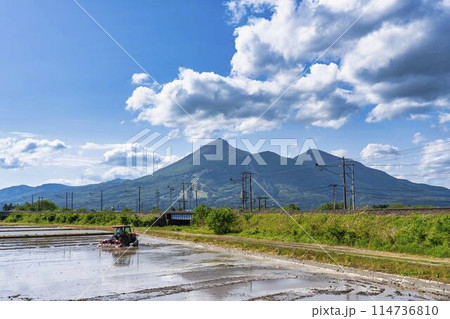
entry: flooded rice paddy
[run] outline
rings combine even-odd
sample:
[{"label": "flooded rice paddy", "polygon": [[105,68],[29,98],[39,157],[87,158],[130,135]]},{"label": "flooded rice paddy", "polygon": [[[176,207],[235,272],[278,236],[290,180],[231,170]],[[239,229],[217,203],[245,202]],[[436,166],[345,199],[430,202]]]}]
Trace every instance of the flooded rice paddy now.
[{"label": "flooded rice paddy", "polygon": [[8,227],[0,226],[0,300],[206,300],[373,300],[430,300],[433,296],[413,291],[402,291],[397,288],[360,279],[354,280],[322,268],[268,258],[246,255],[199,245],[141,236],[139,248],[105,250],[97,246],[99,241],[110,236],[105,232],[64,228]]}]

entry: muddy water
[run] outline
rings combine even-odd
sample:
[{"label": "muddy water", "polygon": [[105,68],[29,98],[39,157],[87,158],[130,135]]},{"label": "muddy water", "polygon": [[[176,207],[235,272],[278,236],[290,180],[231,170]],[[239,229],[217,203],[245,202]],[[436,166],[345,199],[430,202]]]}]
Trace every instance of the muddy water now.
[{"label": "muddy water", "polygon": [[419,300],[432,298],[412,291],[399,291],[392,287],[375,284],[336,279],[333,275],[322,272],[312,267],[293,266],[283,262],[211,250],[195,244],[186,244],[153,238],[141,238],[141,247],[131,249],[122,256],[123,250],[105,250],[97,247],[97,243],[108,235],[97,235],[89,234],[66,237],[7,238],[6,235],[27,233],[48,234],[65,234],[79,231],[67,229],[44,228],[16,229],[0,227],[0,300],[71,300],[80,298],[91,300],[372,300],[368,293],[376,300]]}]

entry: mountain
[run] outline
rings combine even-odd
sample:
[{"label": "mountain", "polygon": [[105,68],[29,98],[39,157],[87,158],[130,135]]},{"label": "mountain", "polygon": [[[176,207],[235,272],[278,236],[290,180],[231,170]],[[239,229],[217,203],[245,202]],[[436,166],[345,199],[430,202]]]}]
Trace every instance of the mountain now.
[{"label": "mountain", "polygon": [[[311,209],[332,199],[330,184],[337,184],[336,193],[338,202],[342,200],[342,178],[340,170],[341,159],[323,151],[318,151],[325,162],[325,166],[317,166],[315,161],[304,161],[302,165],[295,165],[298,158],[282,158],[278,154],[266,151],[253,155],[243,150],[232,147],[226,141],[218,139],[215,143],[222,144],[223,156],[217,160],[208,160],[204,157],[216,154],[216,146],[212,143],[202,147],[194,153],[150,175],[132,180],[123,180],[119,179],[102,183],[75,187],[58,184],[45,184],[36,188],[23,185],[11,187],[0,190],[0,204],[31,201],[31,195],[52,200],[60,206],[65,207],[65,192],[74,193],[74,208],[81,207],[99,210],[101,193],[103,189],[104,208],[122,208],[127,205],[133,209],[137,207],[139,187],[141,187],[141,202],[144,210],[148,210],[156,204],[155,192],[159,189],[160,197],[160,207],[164,209],[168,207],[170,200],[169,185],[175,188],[173,195],[173,201],[181,194],[182,181],[191,182],[198,178],[198,193],[199,202],[214,206],[225,205],[235,207],[240,206],[240,195],[241,189],[240,174],[243,170],[255,173],[253,187],[254,198],[266,195],[265,190],[283,206],[293,202],[304,209]],[[366,167],[355,160],[354,165],[357,206],[396,203],[423,205],[450,206],[450,190],[446,188],[415,183],[393,177],[382,171]],[[186,196],[189,207],[195,204],[195,195]],[[347,174],[348,200],[350,203],[350,175]],[[259,155],[267,165],[259,165],[255,159]],[[270,198],[267,202],[268,206],[277,206]],[[251,160],[247,165],[240,165],[250,156]],[[199,165],[193,165],[195,158],[201,159]],[[235,153],[235,164],[228,159]],[[306,155],[316,158],[310,149]],[[287,165],[280,165],[282,159]]]}]

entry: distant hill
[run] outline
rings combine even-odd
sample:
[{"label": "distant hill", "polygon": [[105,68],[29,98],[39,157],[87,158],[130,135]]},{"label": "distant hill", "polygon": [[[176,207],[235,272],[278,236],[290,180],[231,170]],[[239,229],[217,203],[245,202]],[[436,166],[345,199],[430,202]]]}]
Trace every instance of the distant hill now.
[{"label": "distant hill", "polygon": [[[65,192],[74,192],[74,208],[85,207],[91,209],[100,209],[100,194],[103,189],[104,208],[121,208],[127,206],[133,209],[137,208],[138,187],[141,187],[141,199],[144,210],[149,210],[156,204],[155,191],[160,191],[160,206],[163,210],[169,206],[169,192],[168,185],[174,187],[173,200],[180,194],[182,181],[189,182],[198,178],[198,193],[199,203],[206,203],[212,206],[220,206],[225,205],[235,207],[240,206],[240,194],[241,186],[238,180],[241,171],[250,171],[255,173],[255,180],[265,189],[282,205],[294,203],[304,209],[310,209],[331,200],[331,189],[328,184],[336,184],[337,201],[342,201],[342,179],[339,166],[340,162],[339,158],[323,151],[319,151],[326,165],[322,168],[311,161],[306,161],[300,166],[295,165],[297,158],[286,158],[287,165],[280,165],[281,156],[272,152],[258,153],[268,165],[258,165],[253,157],[248,165],[240,165],[250,153],[232,147],[223,140],[223,160],[206,160],[205,155],[216,153],[216,146],[207,144],[197,151],[200,158],[200,165],[193,165],[193,153],[151,175],[132,180],[115,180],[98,184],[74,187],[60,184],[46,184],[36,187],[21,185],[0,190],[0,204],[9,203],[22,203],[26,200],[31,202],[31,195],[52,200],[60,206],[65,206]],[[399,203],[410,205],[430,205],[450,207],[450,190],[446,188],[414,183],[407,180],[395,178],[382,171],[367,167],[355,161],[356,206],[380,204]],[[267,196],[255,182],[253,186],[255,200],[259,196]],[[236,153],[236,165],[229,165],[229,151]],[[192,199],[187,198],[193,208],[195,200],[192,193]],[[348,201],[350,201],[350,182],[348,182]],[[268,206],[276,206],[272,200],[267,201]],[[236,180],[231,182],[230,177]]]}]

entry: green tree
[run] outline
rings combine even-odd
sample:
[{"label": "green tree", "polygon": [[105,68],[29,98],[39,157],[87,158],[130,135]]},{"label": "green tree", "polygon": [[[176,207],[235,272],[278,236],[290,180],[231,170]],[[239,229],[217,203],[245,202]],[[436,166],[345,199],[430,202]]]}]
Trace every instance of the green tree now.
[{"label": "green tree", "polygon": [[216,234],[225,234],[231,232],[236,223],[237,215],[229,208],[219,208],[211,211],[208,215],[206,219],[206,223],[208,227]]},{"label": "green tree", "polygon": [[212,209],[205,204],[202,204],[193,209],[193,214],[192,221],[194,225],[199,226],[203,226],[206,224],[206,220]]},{"label": "green tree", "polygon": [[[334,205],[333,202],[328,202],[321,204],[318,208],[318,210],[332,210],[334,209]],[[342,209],[343,207],[343,203],[341,202],[336,202],[336,209]]]},{"label": "green tree", "polygon": [[288,210],[295,211],[299,211],[301,210],[300,207],[299,207],[295,204],[294,203],[290,203],[287,207],[284,207]]},{"label": "green tree", "polygon": [[132,212],[132,209],[126,206],[120,211],[124,213],[128,213]]},{"label": "green tree", "polygon": [[372,208],[376,208],[381,209],[388,208],[389,205],[385,204],[381,204],[377,205],[373,205]]},{"label": "green tree", "polygon": [[160,212],[160,208],[156,207],[158,206],[153,206],[151,210],[152,213],[159,213]]},{"label": "green tree", "polygon": [[57,210],[58,207],[57,206],[55,203],[49,200],[41,200],[38,205],[39,209],[39,210],[46,211],[53,211]]}]

